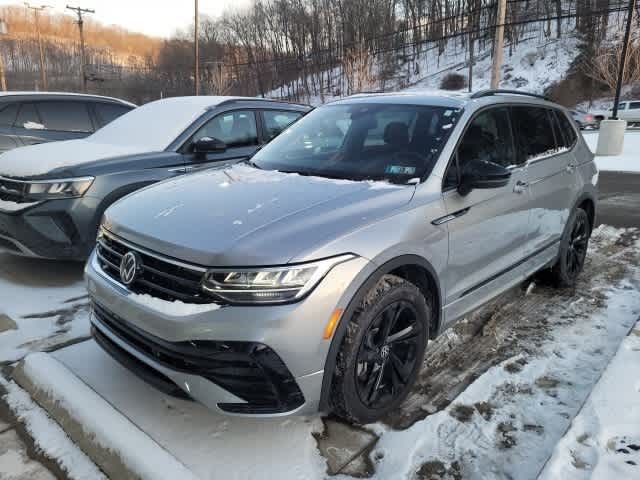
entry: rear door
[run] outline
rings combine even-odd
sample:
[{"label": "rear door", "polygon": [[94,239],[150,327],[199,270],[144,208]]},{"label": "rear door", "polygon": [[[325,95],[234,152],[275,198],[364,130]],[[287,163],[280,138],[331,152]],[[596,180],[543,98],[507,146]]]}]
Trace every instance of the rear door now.
[{"label": "rear door", "polygon": [[[526,256],[537,255],[558,242],[566,225],[572,204],[574,183],[572,148],[577,138],[574,128],[564,114],[563,127],[559,126],[559,120],[554,110],[540,106],[513,106],[512,117],[517,136],[517,151],[520,161],[527,163],[527,180],[531,195],[531,229],[530,236],[526,244]],[[566,139],[561,130],[566,130],[573,135]]]},{"label": "rear door", "polygon": [[[224,112],[216,115],[199,128],[182,149],[185,154],[186,172],[234,162],[249,158],[256,152],[262,140],[258,127],[257,110],[243,109]],[[202,156],[193,154],[193,143],[204,137],[214,138],[226,143],[226,150],[222,152],[213,152]]]},{"label": "rear door", "polygon": [[[454,318],[474,307],[485,299],[487,289],[492,290],[498,281],[501,286],[510,273],[523,258],[529,230],[529,191],[526,187],[526,169],[516,155],[510,123],[508,106],[500,106],[483,110],[474,117],[468,125],[457,148],[457,152],[448,169],[443,184],[443,196],[448,216],[441,220],[449,227],[449,261],[445,278],[447,303],[454,304],[447,312],[447,318]],[[474,160],[481,160],[499,164],[511,170],[511,177],[507,186],[490,189],[476,189],[463,196],[457,190],[461,171],[467,163]]]}]

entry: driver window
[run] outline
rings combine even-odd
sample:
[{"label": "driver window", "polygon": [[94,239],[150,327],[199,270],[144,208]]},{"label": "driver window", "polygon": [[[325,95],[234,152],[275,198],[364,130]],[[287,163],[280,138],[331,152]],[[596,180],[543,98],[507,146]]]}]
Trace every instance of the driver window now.
[{"label": "driver window", "polygon": [[204,137],[209,137],[217,139],[225,143],[228,148],[258,145],[258,140],[255,116],[254,111],[237,111],[227,112],[217,116],[210,120],[197,131],[192,138],[193,143]]},{"label": "driver window", "polygon": [[465,167],[470,161],[475,160],[490,162],[508,167],[516,164],[516,160],[509,121],[508,108],[494,108],[483,112],[474,118],[465,132],[457,150],[457,162],[452,160],[445,177],[444,188],[451,188],[457,186],[460,176],[459,172],[463,171]]}]

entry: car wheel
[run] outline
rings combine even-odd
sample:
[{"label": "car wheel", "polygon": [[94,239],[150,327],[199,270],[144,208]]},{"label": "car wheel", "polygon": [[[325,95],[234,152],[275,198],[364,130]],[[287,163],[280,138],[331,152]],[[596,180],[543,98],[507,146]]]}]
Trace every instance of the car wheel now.
[{"label": "car wheel", "polygon": [[423,294],[414,284],[394,275],[384,275],[362,300],[350,319],[338,356],[332,382],[330,404],[335,414],[349,421],[362,424],[371,423],[398,407],[407,395],[419,372],[426,348],[431,317],[431,311]]},{"label": "car wheel", "polygon": [[588,244],[591,232],[591,227],[587,213],[582,209],[578,208],[572,214],[570,218],[565,232],[561,241],[560,248],[559,257],[556,263],[551,270],[551,279],[558,287],[569,287],[574,285],[579,275],[583,268],[587,252]]}]

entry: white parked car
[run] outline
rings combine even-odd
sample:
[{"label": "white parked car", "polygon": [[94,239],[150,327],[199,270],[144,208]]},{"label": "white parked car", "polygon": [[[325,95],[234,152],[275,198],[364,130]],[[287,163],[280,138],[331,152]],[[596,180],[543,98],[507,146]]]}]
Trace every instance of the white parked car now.
[{"label": "white parked car", "polygon": [[[627,121],[629,127],[640,127],[640,100],[632,100],[628,101],[623,101],[618,103],[618,118]],[[597,111],[592,112],[595,119],[599,122],[612,116],[613,113],[612,108],[605,111]]]}]

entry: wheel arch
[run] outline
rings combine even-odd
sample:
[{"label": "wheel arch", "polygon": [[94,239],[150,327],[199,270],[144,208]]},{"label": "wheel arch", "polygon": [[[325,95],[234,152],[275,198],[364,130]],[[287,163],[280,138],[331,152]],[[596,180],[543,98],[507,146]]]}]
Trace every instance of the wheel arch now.
[{"label": "wheel arch", "polygon": [[360,286],[346,308],[334,333],[326,359],[324,370],[319,408],[321,412],[329,409],[329,400],[332,380],[338,353],[342,344],[350,318],[366,294],[379,280],[384,274],[393,274],[412,282],[427,296],[431,298],[432,321],[429,330],[429,338],[433,338],[438,334],[442,318],[442,298],[439,280],[435,270],[431,264],[424,258],[416,255],[402,255],[386,262],[376,269]]}]

